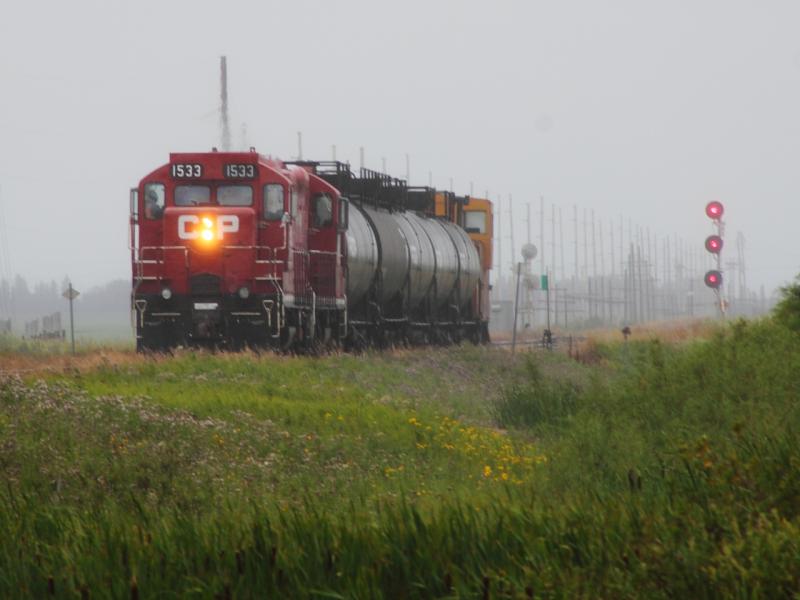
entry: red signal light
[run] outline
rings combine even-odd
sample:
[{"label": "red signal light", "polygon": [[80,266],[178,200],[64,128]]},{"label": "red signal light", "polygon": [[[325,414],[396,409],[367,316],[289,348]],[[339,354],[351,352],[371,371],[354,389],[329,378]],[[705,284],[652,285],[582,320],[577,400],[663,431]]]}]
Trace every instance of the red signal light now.
[{"label": "red signal light", "polygon": [[707,251],[713,254],[718,254],[721,252],[723,245],[723,239],[718,235],[711,235],[706,238],[705,243],[705,247]]},{"label": "red signal light", "polygon": [[714,270],[710,270],[705,274],[704,281],[705,285],[713,289],[718,289],[722,284],[722,275],[720,271]]},{"label": "red signal light", "polygon": [[712,219],[717,220],[721,218],[724,212],[724,207],[722,203],[718,201],[710,201],[706,206],[706,213],[708,217]]}]

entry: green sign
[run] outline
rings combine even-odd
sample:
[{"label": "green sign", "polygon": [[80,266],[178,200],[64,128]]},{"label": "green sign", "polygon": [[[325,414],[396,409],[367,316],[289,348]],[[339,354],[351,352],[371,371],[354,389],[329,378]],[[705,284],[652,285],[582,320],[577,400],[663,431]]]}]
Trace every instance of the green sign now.
[{"label": "green sign", "polygon": [[544,274],[542,275],[541,276],[541,289],[546,291],[549,289],[548,284],[549,284],[548,279],[548,275]]}]

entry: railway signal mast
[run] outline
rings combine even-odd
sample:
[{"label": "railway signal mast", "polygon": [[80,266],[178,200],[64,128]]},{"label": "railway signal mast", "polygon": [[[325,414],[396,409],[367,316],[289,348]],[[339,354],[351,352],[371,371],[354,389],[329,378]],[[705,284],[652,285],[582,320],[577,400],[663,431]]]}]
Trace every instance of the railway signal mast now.
[{"label": "railway signal mast", "polygon": [[724,244],[724,222],[721,220],[724,213],[724,207],[722,203],[718,201],[712,201],[707,204],[705,210],[707,216],[711,219],[716,231],[716,233],[707,237],[705,241],[705,249],[714,256],[716,260],[716,268],[707,271],[704,277],[704,281],[705,285],[713,290],[716,296],[717,302],[721,317],[724,319],[727,307],[727,303],[724,298],[722,291],[723,278],[721,264],[721,254]]}]

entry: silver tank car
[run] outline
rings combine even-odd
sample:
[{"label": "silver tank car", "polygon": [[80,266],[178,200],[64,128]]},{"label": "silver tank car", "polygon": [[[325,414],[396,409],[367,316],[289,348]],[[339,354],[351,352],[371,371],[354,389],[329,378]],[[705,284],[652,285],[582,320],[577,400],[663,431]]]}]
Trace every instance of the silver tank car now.
[{"label": "silver tank car", "polygon": [[436,257],[432,243],[422,224],[422,219],[413,213],[407,212],[392,213],[394,218],[403,232],[408,245],[410,260],[410,267],[407,293],[409,308],[416,309],[428,295],[432,285],[436,269]]},{"label": "silver tank car", "polygon": [[360,208],[354,204],[350,206],[348,227],[346,235],[347,243],[347,257],[348,273],[346,290],[348,302],[351,306],[359,303],[369,290],[373,283],[377,272],[379,255],[378,244],[373,230]]},{"label": "silver tank car", "polygon": [[472,300],[472,292],[480,282],[480,259],[477,250],[465,230],[450,222],[442,222],[450,237],[457,251],[459,262],[459,289],[460,307],[462,311]]},{"label": "silver tank car", "polygon": [[379,253],[379,270],[381,277],[380,301],[383,306],[387,303],[399,292],[404,288],[409,273],[410,263],[408,244],[402,231],[391,213],[381,210],[362,206],[361,208],[372,226],[378,243]]},{"label": "silver tank car", "polygon": [[359,304],[376,282],[376,276],[380,271],[382,284],[379,302],[383,307],[400,292],[407,295],[410,309],[415,309],[427,298],[435,298],[434,309],[440,310],[457,301],[460,310],[467,308],[480,278],[480,262],[477,250],[466,232],[452,223],[420,216],[412,212],[391,212],[380,209],[352,204],[347,233],[348,270],[347,287],[348,303],[351,308]]},{"label": "silver tank car", "polygon": [[435,289],[436,309],[441,309],[448,303],[448,299],[455,287],[459,274],[459,260],[456,248],[442,223],[436,219],[420,218],[420,222],[428,235],[434,249],[436,262],[435,277]]}]

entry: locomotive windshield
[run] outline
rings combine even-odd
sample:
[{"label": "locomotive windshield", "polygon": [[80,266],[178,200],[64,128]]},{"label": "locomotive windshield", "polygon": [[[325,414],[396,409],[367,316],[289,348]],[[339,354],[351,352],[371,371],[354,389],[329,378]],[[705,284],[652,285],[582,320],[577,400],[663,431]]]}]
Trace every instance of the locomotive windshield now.
[{"label": "locomotive windshield", "polygon": [[209,186],[197,185],[180,185],[175,187],[174,194],[174,202],[176,206],[193,206],[210,203],[211,190]]},{"label": "locomotive windshield", "polygon": [[473,233],[486,234],[486,213],[482,211],[470,211],[466,213],[465,228],[468,233]]},{"label": "locomotive windshield", "polygon": [[217,203],[222,206],[252,206],[253,202],[253,191],[251,187],[247,185],[222,185],[217,188]]}]

